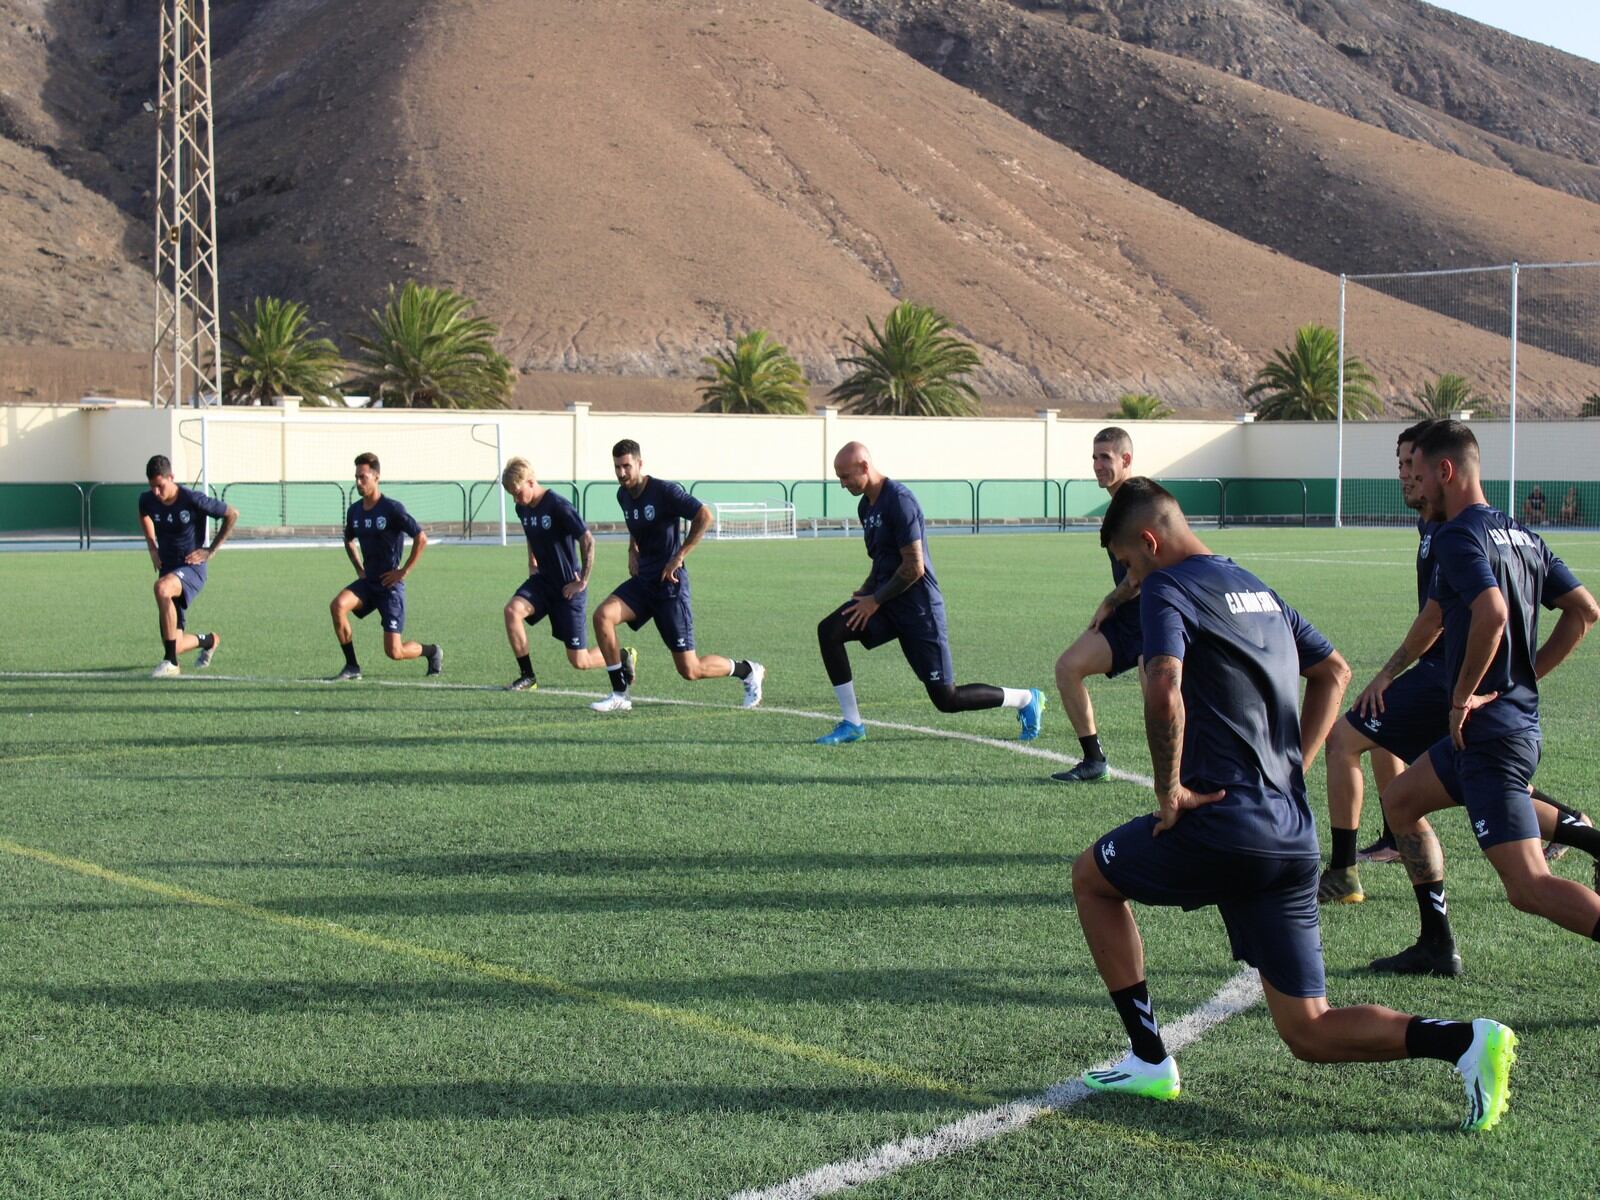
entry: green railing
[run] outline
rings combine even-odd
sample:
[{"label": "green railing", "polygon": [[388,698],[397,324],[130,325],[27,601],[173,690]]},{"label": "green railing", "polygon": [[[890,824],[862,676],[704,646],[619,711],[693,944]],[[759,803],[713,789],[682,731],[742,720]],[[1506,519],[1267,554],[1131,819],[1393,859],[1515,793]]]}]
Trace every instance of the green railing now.
[{"label": "green railing", "polygon": [[74,482],[56,483],[0,483],[0,541],[75,539],[80,549],[87,545],[85,492],[82,486]]}]

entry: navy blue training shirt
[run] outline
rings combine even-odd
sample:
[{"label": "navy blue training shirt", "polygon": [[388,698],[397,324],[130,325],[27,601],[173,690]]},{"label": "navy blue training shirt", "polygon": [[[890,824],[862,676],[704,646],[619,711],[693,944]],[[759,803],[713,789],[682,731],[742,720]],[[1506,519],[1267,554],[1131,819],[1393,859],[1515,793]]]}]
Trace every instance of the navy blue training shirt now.
[{"label": "navy blue training shirt", "polygon": [[538,564],[538,573],[562,586],[580,577],[580,563],[575,540],[586,532],[586,526],[572,504],[552,489],[548,489],[536,504],[529,506],[517,504],[515,510],[524,530],[529,550]]},{"label": "navy blue training shirt", "polygon": [[1434,533],[1432,551],[1436,566],[1433,595],[1443,608],[1446,669],[1452,688],[1459,676],[1471,627],[1471,603],[1488,588],[1498,587],[1505,598],[1509,617],[1499,646],[1476,693],[1499,692],[1497,699],[1470,714],[1462,733],[1469,744],[1515,734],[1536,734],[1539,729],[1538,689],[1534,666],[1538,645],[1538,611],[1581,584],[1538,535],[1507,515],[1487,505],[1472,505]]},{"label": "navy blue training shirt", "polygon": [[[163,504],[152,491],[146,490],[138,498],[138,511],[141,517],[149,517],[154,526],[160,570],[165,573],[184,565],[186,557],[197,548],[202,548],[206,539],[205,522],[207,517],[224,518],[228,507],[219,500],[178,484],[177,495],[170,504]],[[205,563],[195,568],[203,574]]]},{"label": "navy blue training shirt", "polygon": [[678,554],[682,546],[681,520],[691,519],[705,506],[675,482],[649,477],[638,496],[631,495],[626,488],[619,487],[617,497],[628,529],[638,549],[638,577],[652,583],[658,581],[663,570]]},{"label": "navy blue training shirt", "polygon": [[895,575],[902,563],[901,550],[915,541],[922,544],[924,573],[920,581],[889,603],[898,604],[910,598],[914,604],[919,601],[927,607],[942,607],[942,596],[932,563],[926,536],[924,514],[914,494],[905,486],[891,479],[886,479],[875,504],[864,494],[858,503],[858,516],[862,525],[866,549],[872,564],[868,592],[875,592]]},{"label": "navy blue training shirt", "polygon": [[1299,682],[1301,671],[1326,659],[1334,649],[1325,637],[1251,573],[1224,556],[1196,555],[1144,579],[1140,597],[1145,662],[1167,655],[1183,661],[1182,695],[1186,713],[1180,781],[1195,793],[1228,792],[1220,802],[1183,814],[1181,820],[1200,841],[1219,849],[1274,858],[1315,857],[1319,852],[1315,824],[1307,803],[1300,745]]},{"label": "navy blue training shirt", "polygon": [[[1435,567],[1432,552],[1432,540],[1442,523],[1419,518],[1417,525],[1419,544],[1416,563],[1418,606],[1419,613],[1431,597]],[[1445,658],[1445,639],[1442,633],[1418,660],[1422,663],[1442,666]]]},{"label": "navy blue training shirt", "polygon": [[379,585],[384,574],[400,567],[406,535],[415,538],[421,531],[420,526],[401,504],[387,496],[381,496],[369,511],[360,499],[349,507],[346,520],[345,539],[358,541],[363,563],[363,578]]}]

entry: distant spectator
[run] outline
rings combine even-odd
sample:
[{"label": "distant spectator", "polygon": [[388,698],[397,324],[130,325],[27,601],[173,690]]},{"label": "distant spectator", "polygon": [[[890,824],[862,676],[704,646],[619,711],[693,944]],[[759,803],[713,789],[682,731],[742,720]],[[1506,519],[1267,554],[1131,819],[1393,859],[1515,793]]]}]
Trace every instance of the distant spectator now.
[{"label": "distant spectator", "polygon": [[1546,508],[1546,502],[1540,486],[1535,484],[1525,500],[1522,520],[1525,525],[1541,525],[1545,523],[1547,515]]},{"label": "distant spectator", "polygon": [[1582,523],[1582,514],[1581,501],[1577,486],[1573,485],[1569,489],[1563,500],[1559,515],[1560,523],[1564,525],[1578,525]]}]

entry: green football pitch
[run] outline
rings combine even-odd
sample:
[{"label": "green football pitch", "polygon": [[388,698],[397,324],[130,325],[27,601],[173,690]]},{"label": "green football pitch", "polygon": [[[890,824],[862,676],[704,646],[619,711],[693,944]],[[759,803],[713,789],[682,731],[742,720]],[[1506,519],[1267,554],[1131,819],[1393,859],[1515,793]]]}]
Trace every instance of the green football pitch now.
[{"label": "green football pitch", "polygon": [[[411,580],[408,633],[445,646],[443,682],[383,658],[372,621],[356,627],[365,681],[320,683],[341,666],[325,604],[351,574],[340,549],[224,549],[191,624],[224,635],[215,665],[172,682],[146,678],[160,651],[144,551],[7,555],[0,834],[0,1195],[79,1197],[727,1197],[748,1189],[815,1195],[822,1167],[859,1160],[883,1166],[861,1197],[1596,1196],[1597,946],[1509,908],[1458,812],[1439,819],[1466,977],[1453,981],[1376,978],[1364,964],[1411,941],[1417,913],[1402,867],[1365,866],[1366,904],[1325,912],[1323,935],[1334,1003],[1379,1002],[1429,1015],[1504,1019],[1522,1037],[1510,1114],[1490,1135],[1462,1135],[1460,1083],[1440,1062],[1313,1068],[1289,1056],[1257,1003],[1203,1029],[1182,1053],[1183,1099],[1167,1106],[1108,1096],[1074,1102],[956,1154],[954,1134],[1122,1052],[1124,1038],[1079,933],[1067,884],[1070,859],[1098,835],[1153,804],[1137,781],[1072,790],[1046,778],[1078,749],[1051,688],[1051,665],[1110,583],[1092,534],[936,538],[960,679],[1047,689],[1043,738],[1021,747],[1013,713],[937,714],[893,646],[852,654],[870,740],[833,749],[810,744],[834,719],[813,627],[866,573],[858,539],[705,545],[692,560],[700,648],[767,664],[764,708],[740,712],[735,681],[681,682],[652,629],[640,632],[642,702],[628,715],[599,718],[585,706],[604,676],[572,671],[542,626],[531,637],[542,690],[514,695],[500,608],[524,574],[519,548],[434,547]],[[1398,641],[1414,609],[1413,534],[1298,530],[1205,533],[1319,624],[1365,680]],[[1152,991],[1168,1030],[1237,980],[1217,914],[1141,909]],[[1572,804],[1600,808],[1594,752],[1600,677],[1591,643],[1546,683],[1544,788]],[[1091,683],[1112,763],[1135,777],[1149,771],[1135,684]],[[1600,581],[1600,537],[1551,538],[1580,576]],[[622,547],[602,542],[595,593],[621,578]],[[1588,881],[1590,862],[1574,851],[1555,869]],[[1311,776],[1313,810],[1326,816],[1321,764]]]}]

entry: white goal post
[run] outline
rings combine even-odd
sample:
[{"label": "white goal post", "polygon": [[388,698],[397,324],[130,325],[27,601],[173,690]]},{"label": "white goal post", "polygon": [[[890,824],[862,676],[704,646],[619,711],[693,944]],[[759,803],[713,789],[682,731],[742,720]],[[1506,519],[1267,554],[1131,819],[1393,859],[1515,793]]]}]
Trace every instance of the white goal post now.
[{"label": "white goal post", "polygon": [[772,504],[764,502],[716,503],[712,505],[714,520],[711,536],[716,540],[792,539],[797,537],[795,507],[791,504]]}]

